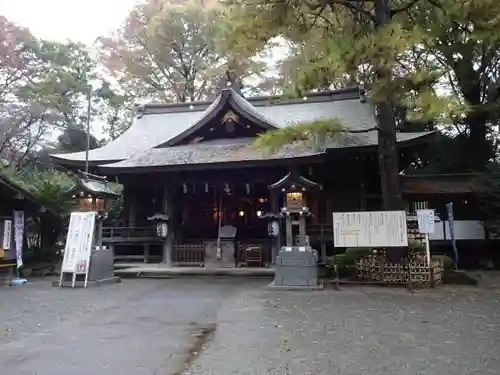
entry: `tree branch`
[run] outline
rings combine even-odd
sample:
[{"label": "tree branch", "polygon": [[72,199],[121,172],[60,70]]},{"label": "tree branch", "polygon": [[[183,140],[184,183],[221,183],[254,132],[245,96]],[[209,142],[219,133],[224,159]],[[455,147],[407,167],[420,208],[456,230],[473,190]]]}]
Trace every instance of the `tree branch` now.
[{"label": "tree branch", "polygon": [[407,11],[414,6],[421,0],[411,0],[410,2],[405,5],[398,8],[392,9],[390,12],[390,16],[393,17],[393,16],[402,12],[406,12]]}]

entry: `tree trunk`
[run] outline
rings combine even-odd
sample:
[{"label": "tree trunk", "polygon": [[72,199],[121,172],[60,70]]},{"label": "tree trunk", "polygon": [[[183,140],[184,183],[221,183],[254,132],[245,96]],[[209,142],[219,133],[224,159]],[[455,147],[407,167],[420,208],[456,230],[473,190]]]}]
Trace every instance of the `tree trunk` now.
[{"label": "tree trunk", "polygon": [[[380,179],[383,202],[383,208],[386,210],[399,210],[403,209],[400,190],[399,171],[396,132],[396,123],[393,111],[393,104],[390,98],[385,98],[383,102],[378,104],[377,119],[379,131],[378,134],[378,155]],[[386,25],[390,20],[390,0],[376,0],[375,7],[375,28],[377,29]],[[392,67],[388,62],[386,65],[378,69],[376,73],[379,83],[383,85],[385,82],[389,83],[392,79]]]},{"label": "tree trunk", "polygon": [[493,155],[493,151],[491,143],[487,139],[487,115],[479,109],[470,113],[466,118],[465,121],[469,129],[469,136],[466,145],[466,165],[468,170],[472,172],[479,172],[484,171],[490,159]]},{"label": "tree trunk", "polygon": [[399,210],[403,209],[400,189],[399,168],[396,135],[396,125],[390,102],[378,105],[378,125],[379,129],[378,136],[378,156],[380,179],[384,210]]}]

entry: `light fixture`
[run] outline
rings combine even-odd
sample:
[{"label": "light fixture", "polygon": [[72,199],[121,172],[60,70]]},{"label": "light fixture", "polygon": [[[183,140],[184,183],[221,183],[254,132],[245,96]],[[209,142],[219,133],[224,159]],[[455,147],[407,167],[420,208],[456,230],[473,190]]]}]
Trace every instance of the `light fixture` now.
[{"label": "light fixture", "polygon": [[256,213],[257,217],[261,217],[263,213],[261,210],[257,210]]},{"label": "light fixture", "polygon": [[240,217],[244,217],[245,213],[243,210],[240,210],[238,214]]}]

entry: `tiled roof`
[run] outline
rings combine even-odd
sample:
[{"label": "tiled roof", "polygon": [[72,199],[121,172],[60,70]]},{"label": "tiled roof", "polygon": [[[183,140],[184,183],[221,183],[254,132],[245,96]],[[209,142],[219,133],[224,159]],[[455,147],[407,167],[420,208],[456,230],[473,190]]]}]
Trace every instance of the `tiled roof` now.
[{"label": "tiled roof", "polygon": [[[237,106],[240,110],[270,126],[282,127],[296,123],[310,122],[326,118],[339,118],[347,129],[363,129],[375,127],[375,121],[372,104],[361,100],[359,88],[354,88],[326,92],[309,94],[304,98],[286,100],[278,96],[243,98],[230,89],[224,90],[214,102],[199,102],[164,105],[154,104],[146,105],[127,131],[117,139],[102,147],[89,151],[89,159],[92,163],[103,164],[126,159],[136,154],[166,143],[190,129],[210,114],[211,110],[218,106],[224,95],[230,104]],[[85,152],[53,155],[54,159],[62,163],[74,162],[79,163],[85,161]]]},{"label": "tiled roof", "polygon": [[[169,167],[189,164],[194,165],[207,165],[217,163],[222,163],[299,158],[320,155],[326,152],[326,149],[332,149],[373,146],[377,144],[377,134],[375,130],[366,133],[354,134],[341,134],[333,140],[329,141],[322,149],[315,149],[299,144],[285,146],[280,151],[270,154],[254,148],[252,138],[238,139],[228,139],[162,148],[154,148],[133,156],[123,161],[106,165],[100,168],[104,171],[122,171],[130,169]],[[430,133],[398,133],[398,141],[403,142],[415,139]]]}]

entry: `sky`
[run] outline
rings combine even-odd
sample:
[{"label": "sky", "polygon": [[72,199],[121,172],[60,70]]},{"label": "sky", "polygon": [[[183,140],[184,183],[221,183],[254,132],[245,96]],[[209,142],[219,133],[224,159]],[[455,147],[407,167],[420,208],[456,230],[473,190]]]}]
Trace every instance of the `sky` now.
[{"label": "sky", "polygon": [[4,16],[11,21],[25,27],[29,28],[36,37],[60,41],[64,41],[68,39],[75,40],[91,45],[97,37],[108,34],[120,26],[126,17],[128,12],[139,0],[0,0],[0,15]]},{"label": "sky", "polygon": [[[38,38],[48,39],[63,42],[69,39],[92,45],[97,37],[106,35],[117,29],[124,21],[130,9],[136,4],[139,0],[0,0],[0,15],[4,16],[10,21],[27,28]],[[103,122],[95,121],[91,126],[91,132],[99,138],[103,138]],[[50,139],[54,140],[58,135],[54,133]]]}]

